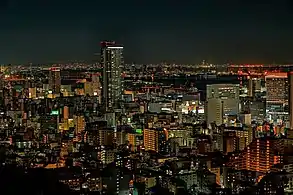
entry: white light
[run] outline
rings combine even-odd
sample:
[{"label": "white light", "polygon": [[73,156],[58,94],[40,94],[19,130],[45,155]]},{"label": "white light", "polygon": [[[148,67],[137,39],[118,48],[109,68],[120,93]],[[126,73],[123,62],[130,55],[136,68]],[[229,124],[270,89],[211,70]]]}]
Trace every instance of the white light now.
[{"label": "white light", "polygon": [[106,48],[113,49],[123,49],[123,47],[108,47]]}]

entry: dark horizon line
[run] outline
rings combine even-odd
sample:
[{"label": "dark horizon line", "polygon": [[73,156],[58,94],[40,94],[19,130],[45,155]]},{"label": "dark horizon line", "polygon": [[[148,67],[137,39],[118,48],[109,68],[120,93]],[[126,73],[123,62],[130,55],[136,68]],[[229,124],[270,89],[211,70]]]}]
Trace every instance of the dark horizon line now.
[{"label": "dark horizon line", "polygon": [[[0,64],[2,66],[39,66],[43,65],[47,66],[48,65],[72,63],[100,63],[97,61],[92,60],[94,61],[86,60],[88,61],[82,60],[70,60],[66,61],[58,62],[38,63],[10,63]],[[220,63],[214,64],[210,63],[215,66],[230,65],[292,65],[293,67],[293,63]],[[162,64],[166,64],[189,65],[201,65],[201,63],[185,63],[171,62],[167,62],[161,61],[163,62],[153,63],[137,63],[133,62],[129,63],[123,63],[129,65],[131,64],[138,65],[139,65]]]},{"label": "dark horizon line", "polygon": [[[51,65],[56,64],[75,63],[99,63],[99,60],[93,59],[89,60],[58,60],[49,62],[41,63],[40,62],[36,63],[29,62],[21,63],[6,63],[0,64],[1,65],[11,66],[26,65],[34,65],[32,66],[41,65]],[[211,64],[216,66],[219,65],[247,65],[271,65],[293,65],[293,62],[285,62],[279,63],[275,62],[269,63],[235,63],[231,62],[221,63],[210,63],[206,61],[206,64]],[[161,62],[152,62],[146,63],[128,62],[124,63],[127,64],[136,64],[140,65],[143,64],[174,64],[193,65],[201,65],[203,61],[196,63],[185,63],[181,62],[173,61],[162,60]]]}]

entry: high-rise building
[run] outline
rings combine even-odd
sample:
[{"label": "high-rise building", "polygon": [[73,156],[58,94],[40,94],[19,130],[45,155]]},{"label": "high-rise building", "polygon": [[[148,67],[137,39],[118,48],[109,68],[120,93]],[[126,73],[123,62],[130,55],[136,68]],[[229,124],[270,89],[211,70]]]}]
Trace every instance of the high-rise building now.
[{"label": "high-rise building", "polygon": [[54,94],[56,94],[60,93],[61,85],[61,72],[59,67],[53,67],[49,69],[49,79],[48,77],[49,83],[49,89],[52,90],[53,95]]},{"label": "high-rise building", "polygon": [[224,142],[223,149],[225,153],[229,153],[237,151],[239,148],[239,139],[236,135],[236,132],[230,131],[232,132],[224,132],[223,141]]},{"label": "high-rise building", "polygon": [[208,124],[215,123],[216,125],[220,125],[223,124],[223,101],[222,103],[221,99],[217,99],[213,98],[208,100],[205,107],[206,111],[205,112]]},{"label": "high-rise building", "polygon": [[247,94],[249,97],[253,97],[254,96],[253,91],[254,93],[253,87],[253,83],[252,78],[249,77],[248,80]]},{"label": "high-rise building", "polygon": [[[248,146],[253,138],[252,136],[251,129],[250,130],[248,126],[244,128],[242,127],[224,127],[224,148],[226,148],[226,152],[242,151],[243,150]],[[233,143],[234,144],[229,144],[232,143]],[[232,139],[232,142],[231,141]]]},{"label": "high-rise building", "polygon": [[284,147],[284,141],[280,139],[277,139],[266,137],[265,138],[255,139],[251,142],[249,146],[247,147],[237,155],[230,159],[229,163],[228,161],[228,166],[230,166],[238,170],[246,170],[255,171],[259,172],[264,173],[268,172],[275,164],[282,163],[283,159]]},{"label": "high-rise building", "polygon": [[85,124],[86,126],[85,122],[85,118],[82,116],[74,116],[75,130],[75,134],[78,134],[82,133],[85,129]]},{"label": "high-rise building", "polygon": [[224,99],[239,99],[239,84],[210,84],[212,85],[207,85],[207,99],[217,98]]},{"label": "high-rise building", "polygon": [[84,83],[84,94],[86,95],[93,96],[93,87],[92,82],[87,81],[85,82]]},{"label": "high-rise building", "polygon": [[266,93],[266,118],[272,121],[273,122],[283,122],[284,118],[288,117],[288,113],[285,109],[288,104],[288,94],[289,90],[288,85],[288,78],[287,73],[270,73],[265,76]]},{"label": "high-rise building", "polygon": [[143,134],[138,133],[134,132],[131,132],[127,134],[127,138],[129,146],[131,151],[136,151],[137,149],[138,148],[143,145]]},{"label": "high-rise building", "polygon": [[289,117],[290,125],[290,130],[293,130],[293,72],[289,72],[288,76],[289,84],[289,98],[288,102],[289,106],[289,111],[290,119]]},{"label": "high-rise building", "polygon": [[286,102],[288,99],[288,78],[286,73],[270,73],[265,76],[265,78],[267,94],[266,96],[267,102]]},{"label": "high-rise building", "polygon": [[87,123],[86,128],[86,132],[84,138],[88,144],[89,143],[91,145],[95,145],[107,147],[112,147],[115,142],[114,129],[105,127],[106,125],[106,121],[96,121],[98,122],[91,123]]},{"label": "high-rise building", "polygon": [[239,85],[237,84],[214,84],[210,85],[207,85],[207,114],[206,112],[208,124],[212,122],[216,122],[217,126],[221,124],[223,120],[223,117],[229,115],[235,115],[239,114]]},{"label": "high-rise building", "polygon": [[110,128],[103,128],[99,130],[99,136],[98,141],[99,145],[104,146],[112,146],[114,143],[114,129]]},{"label": "high-rise building", "polygon": [[98,74],[92,74],[92,79],[93,91],[93,95],[95,96],[99,96],[100,98],[101,94],[101,86],[100,79]]},{"label": "high-rise building", "polygon": [[115,108],[118,108],[121,100],[122,100],[123,88],[122,70],[124,65],[123,50],[123,46],[119,45],[114,42],[101,42],[101,64],[103,68],[103,102],[105,106],[107,111],[109,111]]},{"label": "high-rise building", "polygon": [[143,135],[144,141],[144,146],[146,151],[167,152],[167,146],[168,134],[167,130],[161,129],[144,129]]},{"label": "high-rise building", "polygon": [[265,111],[266,107],[265,103],[266,104],[265,100],[262,100],[258,101],[254,101],[250,102],[249,109],[251,116],[251,120],[261,123],[262,123],[265,117]]},{"label": "high-rise building", "polygon": [[249,97],[253,97],[255,96],[255,92],[260,92],[261,90],[261,80],[258,78],[256,78],[248,77],[248,81],[247,94]]}]

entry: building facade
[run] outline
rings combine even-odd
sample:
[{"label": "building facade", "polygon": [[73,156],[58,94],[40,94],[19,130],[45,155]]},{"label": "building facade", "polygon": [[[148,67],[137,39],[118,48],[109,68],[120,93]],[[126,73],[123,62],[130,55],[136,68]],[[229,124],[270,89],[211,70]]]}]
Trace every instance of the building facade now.
[{"label": "building facade", "polygon": [[114,42],[101,42],[101,64],[103,68],[103,99],[104,107],[105,105],[107,111],[109,111],[116,108],[119,108],[119,103],[122,99],[123,89],[123,85],[122,72],[124,64],[123,51],[123,47],[119,45],[118,45]]}]

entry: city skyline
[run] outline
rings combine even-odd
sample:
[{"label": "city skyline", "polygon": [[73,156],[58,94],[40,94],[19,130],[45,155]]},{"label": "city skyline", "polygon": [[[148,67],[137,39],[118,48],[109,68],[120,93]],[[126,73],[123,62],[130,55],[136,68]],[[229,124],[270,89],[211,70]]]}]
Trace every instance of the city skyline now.
[{"label": "city skyline", "polygon": [[[230,1],[218,3],[212,0],[203,2],[196,1],[192,3],[182,2],[149,1],[144,3],[130,1],[122,3],[99,3],[91,1],[38,1],[30,0],[23,3],[19,1],[6,0],[1,2],[0,24],[2,29],[0,33],[0,64],[15,63],[44,63],[73,60],[100,60],[94,54],[99,52],[99,42],[103,40],[114,40],[124,45],[125,49],[125,63],[158,63],[162,61],[180,63],[199,63],[204,59],[211,63],[293,63],[290,52],[293,44],[290,38],[293,30],[289,23],[292,15],[292,6],[285,3],[268,3],[264,5],[246,2],[234,2]],[[107,12],[111,5],[111,15]]]},{"label": "city skyline", "polygon": [[113,1],[67,0],[0,0],[0,181],[1,194],[33,194],[166,195],[228,195],[293,194],[293,58],[291,52],[293,48],[291,17],[293,13],[291,9],[293,4],[278,1],[262,4],[250,1],[186,0]]}]

